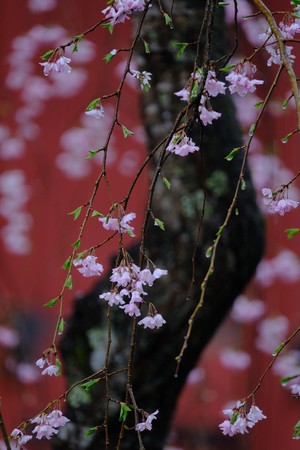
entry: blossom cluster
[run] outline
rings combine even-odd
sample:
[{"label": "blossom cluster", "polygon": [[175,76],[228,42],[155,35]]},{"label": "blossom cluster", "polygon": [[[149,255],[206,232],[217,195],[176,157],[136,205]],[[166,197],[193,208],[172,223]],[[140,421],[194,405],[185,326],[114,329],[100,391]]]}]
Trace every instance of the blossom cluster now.
[{"label": "blossom cluster", "polygon": [[54,61],[52,61],[51,58],[46,62],[38,63],[45,68],[43,70],[45,74],[43,75],[48,76],[51,70],[62,73],[70,73],[72,69],[69,65],[70,61],[72,60],[62,54]]},{"label": "blossom cluster", "polygon": [[[69,420],[59,409],[55,409],[48,414],[43,413],[39,415],[30,421],[32,424],[36,424],[36,425],[31,433],[36,433],[36,438],[41,439],[44,437],[49,440],[55,434],[59,433],[59,428],[64,426]],[[17,448],[21,448],[34,436],[24,434],[19,428],[15,428],[10,435],[12,440]]]},{"label": "blossom cluster", "polygon": [[[278,65],[282,63],[280,52],[278,45],[276,41],[272,36],[272,32],[270,28],[265,32],[260,34],[259,38],[261,41],[266,43],[265,48],[269,55],[270,55],[266,65],[270,66],[273,64]],[[296,34],[300,32],[300,26],[298,18],[296,20],[291,16],[286,16],[285,20],[281,21],[279,24],[279,30],[281,34],[283,40],[294,39]],[[295,58],[295,57],[292,53],[293,47],[291,46],[285,45],[285,50],[288,57],[292,64]]]},{"label": "blossom cluster", "polygon": [[[200,120],[205,127],[213,121],[221,117],[221,113],[214,111],[211,105],[210,98],[226,93],[226,87],[224,82],[218,80],[214,70],[209,70],[205,82],[200,100],[198,111]],[[235,65],[233,69],[225,78],[230,84],[229,87],[229,92],[232,94],[236,93],[243,97],[248,93],[253,93],[256,89],[256,85],[263,84],[262,80],[253,79],[253,76],[256,71],[256,66],[247,60],[246,62]],[[192,75],[186,86],[181,90],[175,93],[181,100],[190,101],[197,96],[200,86],[203,81],[203,69],[197,69]]]},{"label": "blossom cluster", "polygon": [[[138,317],[141,315],[140,308],[141,304],[144,303],[143,296],[148,295],[144,290],[144,286],[152,286],[155,280],[167,274],[167,270],[158,269],[156,267],[152,273],[149,268],[142,269],[133,263],[129,263],[123,260],[120,265],[112,270],[110,281],[114,283],[114,287],[111,291],[101,294],[98,298],[105,300],[110,306],[117,305],[127,314],[132,317]],[[165,322],[162,316],[155,311],[137,323],[145,328],[160,328]],[[129,302],[127,304],[123,298],[129,298]]]},{"label": "blossom cluster", "polygon": [[229,419],[227,419],[220,424],[219,427],[224,435],[233,436],[237,434],[245,434],[249,432],[248,429],[253,428],[255,424],[266,417],[262,412],[256,405],[252,404],[252,405],[248,413],[246,413],[245,406],[245,402],[237,402],[236,407],[232,409],[231,408],[223,410],[223,413],[229,417]]},{"label": "blossom cluster", "polygon": [[139,82],[142,90],[148,91],[150,87],[150,83],[152,75],[150,72],[142,71],[142,72],[135,70],[131,70],[131,75],[132,77],[137,79]]},{"label": "blossom cluster", "polygon": [[[52,376],[52,375],[56,376],[59,375],[59,369],[58,365],[51,364],[51,363],[47,357],[42,357],[36,361],[36,364],[39,368],[44,369],[41,374],[43,375],[47,375]],[[46,368],[45,366],[46,364]]]},{"label": "blossom cluster", "polygon": [[134,213],[130,213],[123,215],[122,219],[112,217],[110,216],[104,217],[100,217],[99,220],[103,224],[103,228],[107,230],[119,231],[121,233],[125,233],[125,232],[131,235],[132,236],[134,236],[134,228],[130,225],[129,224],[132,220],[136,218],[136,214]]},{"label": "blossom cluster", "polygon": [[188,138],[184,131],[179,133],[175,133],[166,149],[168,151],[183,157],[189,154],[199,150],[199,147],[193,142],[191,138]]},{"label": "blossom cluster", "polygon": [[75,267],[79,266],[83,266],[82,267],[78,267],[78,271],[85,277],[100,276],[103,271],[104,270],[102,264],[98,263],[97,261],[97,257],[96,257],[92,255],[88,255],[85,259],[77,259],[72,262]]},{"label": "blossom cluster", "polygon": [[263,201],[267,208],[267,211],[271,214],[275,214],[277,213],[282,216],[287,212],[291,211],[294,208],[298,208],[299,202],[286,198],[284,198],[284,189],[280,189],[279,191],[273,191],[269,188],[263,188],[262,191],[263,197]]},{"label": "blossom cluster", "polygon": [[113,26],[118,23],[122,23],[123,22],[130,17],[133,12],[138,12],[144,10],[146,5],[144,0],[114,0],[111,5],[101,11],[105,16],[105,18],[109,20],[110,24]]}]

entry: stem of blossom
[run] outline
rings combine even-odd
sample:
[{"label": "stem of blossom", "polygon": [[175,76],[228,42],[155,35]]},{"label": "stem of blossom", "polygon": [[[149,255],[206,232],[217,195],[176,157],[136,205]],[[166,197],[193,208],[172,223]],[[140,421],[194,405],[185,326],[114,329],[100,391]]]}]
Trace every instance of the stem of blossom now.
[{"label": "stem of blossom", "polygon": [[11,448],[7,431],[6,430],[5,423],[4,423],[2,414],[1,409],[1,398],[0,401],[0,427],[1,431],[4,441],[5,445],[7,450],[11,450]]},{"label": "stem of blossom", "polygon": [[257,384],[255,388],[252,391],[246,398],[247,399],[255,395],[255,394],[261,386],[262,383],[265,377],[272,367],[278,357],[283,350],[288,344],[300,331],[300,326],[296,328],[296,329],[282,344],[282,345],[270,362],[269,364],[259,379]]},{"label": "stem of blossom", "polygon": [[264,3],[260,0],[253,0],[256,5],[264,15],[276,39],[277,43],[280,53],[283,64],[287,72],[290,79],[292,91],[294,97],[297,115],[297,119],[298,131],[300,131],[300,108],[299,93],[297,83],[297,79],[295,74],[291,63],[286,51],[285,45],[283,42],[281,34],[276,22],[271,12]]},{"label": "stem of blossom", "polygon": [[[139,408],[137,406],[133,392],[132,388],[129,388],[128,391],[134,408],[135,424],[137,425],[139,421],[138,418],[138,412]],[[137,431],[139,444],[139,450],[145,450],[145,448],[143,444],[140,431]]]},{"label": "stem of blossom", "polygon": [[[217,248],[222,235],[222,233],[217,232],[216,237],[213,243],[209,266],[201,285],[201,291],[200,298],[188,321],[188,327],[186,335],[184,337],[184,341],[179,354],[176,358],[177,363],[175,371],[175,377],[178,376],[179,369],[182,358],[187,347],[192,330],[195,317],[203,305],[208,281],[214,270],[215,261]],[[253,135],[249,137],[247,145],[245,145],[245,152],[242,163],[238,182],[230,205],[223,223],[220,228],[223,230],[228,224],[234,209],[243,179],[246,162],[253,136]],[[276,86],[283,69],[283,63],[279,69],[269,90],[255,122],[255,130],[261,118],[265,108]]]}]

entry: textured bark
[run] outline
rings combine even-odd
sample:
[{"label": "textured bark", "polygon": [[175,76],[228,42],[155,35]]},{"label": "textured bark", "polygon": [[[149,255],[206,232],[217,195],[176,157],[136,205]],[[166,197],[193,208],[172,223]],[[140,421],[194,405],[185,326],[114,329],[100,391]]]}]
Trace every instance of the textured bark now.
[{"label": "textured bark", "polygon": [[[187,349],[182,360],[178,377],[174,378],[175,362],[186,332],[188,319],[199,299],[201,283],[208,267],[208,260],[205,255],[225,217],[239,176],[242,154],[229,162],[224,159],[231,149],[241,145],[241,136],[231,98],[221,95],[214,104],[216,110],[222,112],[222,118],[202,130],[199,124],[192,127],[191,135],[197,143],[202,135],[201,151],[184,158],[169,157],[162,174],[171,182],[172,187],[169,192],[162,183],[158,183],[153,204],[153,214],[165,223],[166,231],[162,232],[158,227],[149,227],[146,240],[147,254],[158,267],[168,269],[169,275],[159,280],[149,291],[149,296],[168,323],[160,329],[153,331],[138,329],[134,361],[133,389],[138,406],[149,412],[159,409],[159,415],[151,432],[143,433],[143,443],[148,450],[162,450],[166,438],[178,396],[189,372],[195,365],[202,351],[226,315],[234,300],[251,278],[263,252],[263,220],[256,204],[255,195],[248,169],[245,174],[246,190],[240,192],[237,204],[239,214],[231,217],[230,224],[223,232],[217,255],[215,270],[208,283],[204,305],[196,317]],[[142,68],[153,73],[152,87],[143,99],[143,114],[151,149],[168,130],[182,104],[173,93],[183,87],[193,69],[194,53],[188,49],[178,64],[175,51],[169,41],[188,42],[196,40],[203,10],[198,1],[183,0],[175,4],[173,32],[163,26],[158,10],[153,6],[143,37],[151,44],[151,53],[144,62],[142,55],[140,62]],[[93,372],[93,361],[97,360],[99,368],[104,357],[106,332],[106,308],[99,302],[98,295],[110,289],[109,282],[100,282],[92,292],[75,302],[73,314],[69,321],[61,346],[67,380],[70,384]],[[73,450],[105,448],[104,431],[100,430],[88,439],[83,437],[85,429],[103,423],[104,386],[98,383],[88,395],[77,388],[70,396],[66,414],[73,421],[65,427],[54,445],[55,449]],[[129,317],[112,308],[112,343],[110,369],[125,367],[131,330]],[[216,13],[212,40],[214,59],[228,51],[227,37],[221,13]],[[123,374],[110,378],[110,397],[123,401],[126,379]],[[192,271],[192,258],[197,230],[202,213],[205,198],[205,210],[195,262],[196,281],[187,299]],[[138,449],[137,432],[126,430],[121,449]],[[110,429],[110,448],[116,448],[116,438],[120,427],[112,407]],[[138,255],[138,245],[128,251],[133,257]]]}]

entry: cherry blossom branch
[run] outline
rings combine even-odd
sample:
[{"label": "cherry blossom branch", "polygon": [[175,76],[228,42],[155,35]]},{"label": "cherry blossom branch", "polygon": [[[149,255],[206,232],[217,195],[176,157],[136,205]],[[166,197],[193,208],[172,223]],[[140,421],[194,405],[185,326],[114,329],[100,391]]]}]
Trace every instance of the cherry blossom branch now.
[{"label": "cherry blossom branch", "polygon": [[297,83],[297,79],[293,69],[292,64],[286,50],[280,31],[274,18],[271,12],[265,4],[260,0],[252,0],[264,15],[276,39],[277,44],[281,55],[282,62],[287,72],[290,79],[291,87],[293,94],[296,108],[297,116],[297,123],[298,133],[300,130],[300,108],[299,93]]}]

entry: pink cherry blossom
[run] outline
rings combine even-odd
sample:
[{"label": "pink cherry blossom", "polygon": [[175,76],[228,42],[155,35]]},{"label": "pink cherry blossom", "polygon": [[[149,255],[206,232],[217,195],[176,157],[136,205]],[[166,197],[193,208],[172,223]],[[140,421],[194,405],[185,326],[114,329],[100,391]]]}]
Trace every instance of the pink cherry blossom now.
[{"label": "pink cherry blossom", "polygon": [[139,317],[141,314],[140,310],[137,305],[133,302],[131,302],[123,306],[119,306],[124,310],[125,313],[132,317],[133,316]]},{"label": "pink cherry blossom", "polygon": [[205,104],[201,104],[199,107],[199,115],[200,119],[204,126],[207,126],[208,124],[212,124],[212,120],[216,120],[221,117],[221,113],[217,112],[210,108],[211,109],[207,109],[204,105]]},{"label": "pink cherry blossom", "polygon": [[13,441],[16,443],[17,447],[21,447],[22,448],[28,441],[32,439],[32,436],[26,435],[20,430],[17,428],[15,428],[11,433],[10,435]]},{"label": "pink cherry blossom", "polygon": [[60,431],[56,429],[47,424],[40,424],[35,427],[32,432],[35,433],[36,433],[36,437],[37,439],[41,439],[44,437],[49,440],[50,440],[53,435],[58,433]]},{"label": "pink cherry blossom", "polygon": [[135,218],[136,218],[136,214],[134,213],[128,213],[123,216],[120,221],[118,218],[109,217],[107,220],[107,217],[101,218],[99,218],[99,221],[103,223],[103,227],[107,230],[111,230],[118,231],[122,233],[128,232],[131,235],[133,235],[134,228],[128,224]]},{"label": "pink cherry blossom", "polygon": [[93,118],[99,119],[104,116],[104,109],[102,105],[100,104],[99,106],[90,110],[86,110],[85,113],[88,116],[95,117]]},{"label": "pink cherry blossom", "polygon": [[55,428],[63,427],[66,423],[70,421],[67,417],[63,416],[63,412],[57,409],[55,410],[54,410],[47,415],[47,420],[49,425]]},{"label": "pink cherry blossom", "polygon": [[220,94],[225,94],[225,83],[217,80],[215,71],[210,70],[209,72],[208,70],[207,78],[205,84],[205,89],[211,97],[215,97]]},{"label": "pink cherry blossom", "polygon": [[263,188],[262,191],[263,197],[263,201],[266,206],[268,213],[273,214],[277,213],[282,216],[287,212],[291,211],[299,206],[299,202],[283,197],[284,193],[284,188],[277,191],[273,191],[269,188]]},{"label": "pink cherry blossom", "polygon": [[256,85],[264,84],[264,81],[262,80],[253,79],[253,76],[256,71],[256,66],[248,61],[244,62],[246,63],[237,64],[233,70],[224,78],[230,83],[229,90],[231,94],[237,93],[239,96],[243,97],[249,93],[253,93],[256,89]]},{"label": "pink cherry blossom", "polygon": [[149,315],[147,316],[143,319],[138,322],[139,325],[143,325],[145,330],[147,328],[153,329],[156,328],[159,328],[165,324],[166,322],[161,315],[161,314],[156,313],[158,314],[153,315]]},{"label": "pink cherry blossom", "polygon": [[72,69],[69,65],[71,61],[71,59],[62,55],[61,54],[55,62],[49,60],[46,62],[39,63],[43,68],[44,66],[44,76],[48,76],[51,70],[62,73],[70,73]]},{"label": "pink cherry blossom", "polygon": [[59,372],[59,368],[55,365],[51,364],[44,369],[41,374],[43,375],[47,375],[52,376],[52,375],[57,376]]},{"label": "pink cherry blossom", "polygon": [[73,260],[73,265],[76,267],[80,265],[83,266],[78,268],[78,271],[85,277],[100,276],[103,271],[103,266],[99,263],[97,263],[97,257],[96,257],[92,255],[89,255],[84,259]]},{"label": "pink cherry blossom", "polygon": [[199,147],[193,142],[191,138],[187,138],[189,137],[184,134],[180,133],[177,133],[173,135],[172,139],[166,149],[168,151],[177,155],[182,156],[182,157],[199,150]]},{"label": "pink cherry blossom", "polygon": [[140,423],[139,423],[135,426],[135,430],[140,432],[143,431],[147,430],[150,431],[152,430],[152,421],[157,419],[156,415],[157,415],[159,411],[157,410],[151,414],[148,415],[146,419],[147,420]]},{"label": "pink cherry blossom", "polygon": [[100,299],[103,299],[108,302],[109,306],[118,305],[116,306],[122,305],[125,303],[121,295],[116,292],[112,291],[114,292],[110,292],[104,293],[100,295],[99,296]]},{"label": "pink cherry blossom", "polygon": [[[266,417],[258,407],[254,405],[252,405],[247,415],[247,420],[253,422],[251,423],[255,424],[261,420],[266,419]],[[249,424],[248,425],[249,427]]]},{"label": "pink cherry blossom", "polygon": [[152,75],[150,72],[142,71],[142,72],[135,70],[131,70],[131,76],[135,78],[139,81],[141,89],[147,91],[148,91],[150,87],[150,83]]},{"label": "pink cherry blossom", "polygon": [[113,26],[118,23],[121,23],[128,19],[131,14],[136,11],[143,11],[146,5],[144,0],[115,0],[112,5],[106,8],[101,12],[104,14],[106,19],[108,19]]}]

